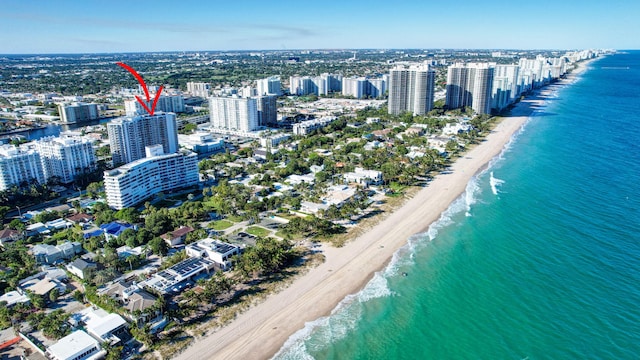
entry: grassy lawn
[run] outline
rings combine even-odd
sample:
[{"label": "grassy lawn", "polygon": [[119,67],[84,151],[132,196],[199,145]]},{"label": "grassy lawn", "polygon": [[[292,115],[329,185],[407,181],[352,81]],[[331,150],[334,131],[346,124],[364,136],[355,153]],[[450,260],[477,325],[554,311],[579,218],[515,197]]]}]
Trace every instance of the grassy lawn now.
[{"label": "grassy lawn", "polygon": [[234,215],[230,215],[226,217],[231,221],[236,222],[240,222],[244,220],[241,216]]},{"label": "grassy lawn", "polygon": [[270,234],[272,232],[264,228],[257,226],[252,226],[248,228],[247,228],[246,232],[252,235],[254,235],[260,237],[265,237]]},{"label": "grassy lawn", "polygon": [[393,192],[392,194],[388,194],[387,196],[392,197],[394,197],[402,195],[407,187],[407,186],[394,182],[392,182],[389,186],[389,188],[393,190]]},{"label": "grassy lawn", "polygon": [[211,223],[210,222],[209,227],[217,231],[225,230],[226,229],[232,226],[234,223],[228,220],[226,220],[222,219],[224,220],[219,220]]}]

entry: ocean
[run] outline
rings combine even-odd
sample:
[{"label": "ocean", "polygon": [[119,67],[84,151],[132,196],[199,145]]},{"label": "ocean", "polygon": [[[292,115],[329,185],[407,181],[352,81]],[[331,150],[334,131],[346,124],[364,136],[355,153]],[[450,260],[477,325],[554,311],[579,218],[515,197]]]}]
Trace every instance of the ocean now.
[{"label": "ocean", "polygon": [[596,61],[570,85],[553,87],[553,96],[538,110],[487,170],[473,178],[466,191],[426,233],[407,238],[407,245],[397,252],[389,266],[377,274],[362,291],[343,300],[330,316],[312,322],[291,337],[275,358],[287,359],[640,359],[640,52],[632,51],[604,57]]}]

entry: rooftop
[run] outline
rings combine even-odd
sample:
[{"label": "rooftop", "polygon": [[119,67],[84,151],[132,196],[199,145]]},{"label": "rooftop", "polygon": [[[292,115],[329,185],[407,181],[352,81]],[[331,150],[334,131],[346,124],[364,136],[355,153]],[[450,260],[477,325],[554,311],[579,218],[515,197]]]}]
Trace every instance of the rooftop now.
[{"label": "rooftop", "polygon": [[75,356],[79,352],[88,348],[94,347],[100,348],[99,343],[93,338],[85,332],[81,330],[78,330],[61,339],[56,343],[48,348],[49,352],[59,359],[66,359]]}]

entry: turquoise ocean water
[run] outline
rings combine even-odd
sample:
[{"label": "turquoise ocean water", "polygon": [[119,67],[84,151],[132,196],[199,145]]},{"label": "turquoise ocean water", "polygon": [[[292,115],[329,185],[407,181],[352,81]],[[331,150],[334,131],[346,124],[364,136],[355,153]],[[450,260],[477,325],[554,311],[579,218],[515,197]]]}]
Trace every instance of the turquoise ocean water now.
[{"label": "turquoise ocean water", "polygon": [[412,237],[387,268],[376,275],[364,290],[345,299],[330,316],[308,324],[306,328],[292,336],[276,358],[285,359],[640,359],[640,52],[628,52],[599,59],[571,85],[554,88],[554,97],[533,115],[527,124],[489,169],[469,183],[467,191],[427,233]]}]

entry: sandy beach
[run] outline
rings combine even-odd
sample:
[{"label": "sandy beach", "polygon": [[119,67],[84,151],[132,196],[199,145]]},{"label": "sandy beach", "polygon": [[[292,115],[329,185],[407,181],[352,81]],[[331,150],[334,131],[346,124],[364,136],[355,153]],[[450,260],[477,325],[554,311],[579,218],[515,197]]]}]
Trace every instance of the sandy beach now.
[{"label": "sandy beach", "polygon": [[[396,251],[404,245],[412,235],[425,231],[448,208],[451,203],[464,193],[467,185],[474,175],[483,170],[492,159],[499,154],[512,137],[523,125],[534,110],[543,105],[544,99],[551,91],[543,88],[538,94],[518,103],[509,116],[502,118],[485,140],[457,160],[451,167],[451,172],[437,176],[411,199],[363,235],[339,248],[323,246],[326,261],[294,281],[288,288],[276,294],[271,295],[263,302],[240,315],[230,324],[192,343],[177,359],[268,359],[274,355],[291,335],[304,327],[305,323],[327,315],[347,296],[361,290],[376,272],[383,269]],[[583,62],[568,78],[551,86],[556,86],[572,82],[574,77],[586,68],[589,62]]]}]

